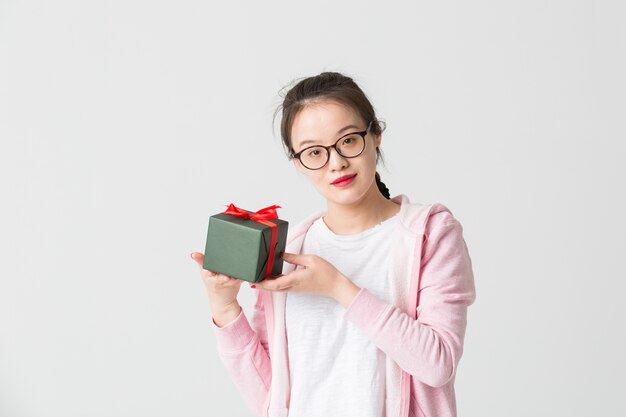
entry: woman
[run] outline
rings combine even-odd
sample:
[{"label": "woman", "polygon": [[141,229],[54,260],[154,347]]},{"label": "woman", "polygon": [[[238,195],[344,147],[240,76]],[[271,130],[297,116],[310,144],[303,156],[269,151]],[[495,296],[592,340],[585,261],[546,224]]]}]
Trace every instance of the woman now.
[{"label": "woman", "polygon": [[289,232],[283,275],[250,286],[257,289],[255,310],[250,323],[236,299],[242,281],[202,269],[203,254],[195,252],[191,255],[200,267],[210,301],[219,354],[250,408],[259,416],[456,416],[454,377],[463,346],[467,308],[475,299],[472,267],[460,224],[443,204],[413,204],[403,194],[392,198],[376,171],[383,131],[369,100],[351,78],[337,73],[324,73],[301,80],[290,89],[283,100],[281,130],[283,142],[297,170],[306,175],[327,202],[327,211],[310,216]]}]

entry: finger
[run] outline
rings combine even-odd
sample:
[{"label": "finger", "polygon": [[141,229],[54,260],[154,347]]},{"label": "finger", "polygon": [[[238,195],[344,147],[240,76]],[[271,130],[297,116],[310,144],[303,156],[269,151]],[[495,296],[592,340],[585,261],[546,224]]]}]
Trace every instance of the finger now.
[{"label": "finger", "polygon": [[199,252],[192,252],[191,254],[191,258],[196,262],[200,269],[202,273],[205,273],[212,277],[218,275],[218,274],[212,271],[206,269],[205,270],[203,266],[204,258],[204,254]]},{"label": "finger", "polygon": [[199,252],[192,252],[190,256],[191,256],[192,260],[193,260],[202,268],[203,263],[204,259],[204,254]]},{"label": "finger", "polygon": [[312,260],[310,255],[297,254],[284,252],[281,257],[285,261],[292,264],[304,266],[311,266],[311,262]]},{"label": "finger", "polygon": [[260,288],[257,286],[258,287],[254,287],[258,290],[263,290],[273,292],[282,292],[291,290],[294,287],[292,286],[275,286]]},{"label": "finger", "polygon": [[232,282],[235,283],[240,283],[244,280],[242,280],[238,278],[227,275],[220,273],[215,273],[215,280],[219,282],[228,283]]},{"label": "finger", "polygon": [[206,270],[203,270],[207,272],[208,272],[211,279],[215,282],[223,284],[233,282],[240,281],[239,279],[223,274]]},{"label": "finger", "polygon": [[238,287],[242,285],[244,281],[239,279],[234,279],[233,277],[230,281],[225,284],[225,286],[230,287]]},{"label": "finger", "polygon": [[281,291],[286,290],[293,287],[294,281],[290,278],[288,278],[284,275],[283,275],[273,279],[267,279],[258,283],[255,283],[255,288],[260,289],[271,291]]}]

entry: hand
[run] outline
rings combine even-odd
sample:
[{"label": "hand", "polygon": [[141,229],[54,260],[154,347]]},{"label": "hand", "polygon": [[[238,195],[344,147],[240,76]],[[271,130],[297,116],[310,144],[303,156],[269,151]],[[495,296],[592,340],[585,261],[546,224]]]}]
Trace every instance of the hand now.
[{"label": "hand", "polygon": [[225,275],[212,272],[203,268],[204,254],[197,252],[193,252],[190,257],[197,263],[200,268],[202,278],[204,282],[209,299],[213,315],[213,318],[218,326],[222,327],[233,319],[237,317],[241,309],[236,298],[243,280],[236,279]]},{"label": "hand", "polygon": [[300,292],[327,296],[335,299],[347,308],[350,302],[361,289],[353,283],[339,271],[329,262],[318,256],[287,253],[283,253],[282,257],[284,261],[298,266],[295,270],[285,275],[282,275],[276,278],[270,278],[255,284],[255,288],[270,291],[274,291],[278,292],[287,291]]}]

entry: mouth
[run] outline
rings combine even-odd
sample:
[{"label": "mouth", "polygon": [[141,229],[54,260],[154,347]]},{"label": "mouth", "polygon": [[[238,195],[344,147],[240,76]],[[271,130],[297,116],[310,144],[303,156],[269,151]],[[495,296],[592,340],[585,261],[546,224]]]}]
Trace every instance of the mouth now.
[{"label": "mouth", "polygon": [[351,183],[356,176],[358,174],[351,174],[353,175],[348,175],[338,178],[331,183],[332,185],[340,187],[345,186]]}]

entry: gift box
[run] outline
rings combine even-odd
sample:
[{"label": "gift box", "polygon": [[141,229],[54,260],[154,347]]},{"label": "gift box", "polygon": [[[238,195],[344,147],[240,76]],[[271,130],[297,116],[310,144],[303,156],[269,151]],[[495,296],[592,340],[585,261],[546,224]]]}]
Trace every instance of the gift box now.
[{"label": "gift box", "polygon": [[255,212],[243,210],[231,204],[225,212],[213,215],[209,219],[203,267],[205,269],[250,282],[259,282],[266,278],[282,274],[283,261],[280,255],[285,250],[288,228],[288,222],[279,218],[275,210],[281,206],[270,206]]}]

